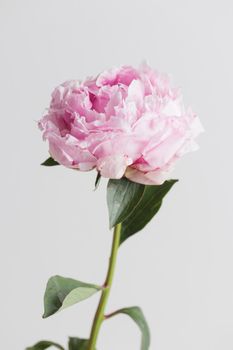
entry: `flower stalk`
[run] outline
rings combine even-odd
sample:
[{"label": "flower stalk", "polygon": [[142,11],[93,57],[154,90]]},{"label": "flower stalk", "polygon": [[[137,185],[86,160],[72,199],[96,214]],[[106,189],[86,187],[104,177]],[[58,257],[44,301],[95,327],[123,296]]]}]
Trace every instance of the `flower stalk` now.
[{"label": "flower stalk", "polygon": [[101,325],[105,318],[104,314],[106,306],[109,296],[112,285],[115,270],[118,250],[120,242],[121,228],[121,224],[119,224],[115,226],[114,230],[112,246],[111,253],[109,261],[109,265],[104,287],[94,319],[91,332],[88,346],[88,350],[95,350],[97,340]]}]

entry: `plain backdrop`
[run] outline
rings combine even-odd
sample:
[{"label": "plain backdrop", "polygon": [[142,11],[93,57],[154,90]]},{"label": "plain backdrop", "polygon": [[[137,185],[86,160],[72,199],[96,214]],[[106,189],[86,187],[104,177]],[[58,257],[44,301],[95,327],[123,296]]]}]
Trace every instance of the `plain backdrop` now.
[{"label": "plain backdrop", "polygon": [[[232,47],[233,15],[232,1],[132,0],[63,0],[0,0],[0,83],[1,93],[1,199],[0,290],[1,348],[5,350],[21,350],[41,339],[49,339],[65,344],[68,336],[88,337],[99,295],[45,320],[41,318],[45,285],[50,276],[57,274],[95,283],[102,283],[106,272],[112,235],[107,226],[106,181],[102,182],[98,191],[93,192],[95,173],[79,173],[61,167],[51,168],[40,167],[40,163],[48,157],[47,145],[43,143],[36,122],[43,114],[50,101],[50,93],[55,86],[68,79],[84,78],[114,65],[131,64],[137,66],[145,58],[154,68],[171,74],[176,85],[182,88],[186,104],[191,106],[201,119],[206,131],[199,139],[200,150],[183,158],[172,177],[180,180],[165,200],[161,211],[145,230],[123,244],[120,250],[114,284],[107,308],[108,312],[127,306],[138,305],[142,307],[151,329],[152,337],[151,350],[233,350],[233,287],[232,166],[233,134],[232,95],[233,62]],[[140,348],[140,333],[136,325],[126,316],[119,316],[103,324],[98,343],[98,350],[131,350]]]}]

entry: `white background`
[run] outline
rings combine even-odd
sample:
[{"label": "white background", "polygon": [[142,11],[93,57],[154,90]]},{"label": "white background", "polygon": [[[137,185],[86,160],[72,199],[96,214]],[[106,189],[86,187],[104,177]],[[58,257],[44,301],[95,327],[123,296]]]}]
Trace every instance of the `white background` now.
[{"label": "white background", "polygon": [[[233,10],[231,1],[192,1],[80,0],[20,0],[0,0],[0,16],[1,156],[1,242],[0,246],[1,306],[1,348],[5,350],[21,350],[41,339],[50,339],[65,344],[68,336],[88,337],[90,326],[99,296],[95,297],[45,320],[41,320],[43,295],[46,282],[51,275],[58,274],[96,283],[102,283],[105,275],[112,236],[107,227],[107,212],[104,180],[97,192],[93,192],[95,173],[79,173],[62,168],[44,168],[39,165],[47,156],[47,145],[43,143],[36,122],[42,115],[48,105],[52,89],[64,80],[95,75],[100,71],[113,65],[128,64],[137,65],[144,59],[161,71],[171,73],[176,84],[182,87],[186,103],[198,113],[206,130],[200,138],[200,151],[187,156],[179,163],[173,176],[181,179],[166,199],[160,212],[144,231],[121,246],[114,284],[108,306],[108,312],[124,306],[138,305],[142,307],[150,325],[152,336],[151,350],[233,350],[233,288],[232,169],[233,130],[232,99],[232,71],[233,59],[232,50]],[[103,325],[98,343],[99,350],[135,350],[140,348],[140,334],[134,323],[125,316],[119,316]]]}]

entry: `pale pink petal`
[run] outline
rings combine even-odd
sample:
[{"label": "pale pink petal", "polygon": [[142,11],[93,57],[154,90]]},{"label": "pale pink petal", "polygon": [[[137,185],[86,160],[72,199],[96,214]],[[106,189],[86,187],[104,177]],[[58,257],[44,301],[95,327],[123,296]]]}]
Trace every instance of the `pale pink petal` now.
[{"label": "pale pink petal", "polygon": [[107,178],[118,179],[122,178],[128,165],[132,164],[132,160],[125,156],[119,155],[112,155],[112,156],[101,158],[97,161],[97,170],[100,171],[101,176],[105,177]]},{"label": "pale pink petal", "polygon": [[113,85],[118,84],[120,83],[128,86],[133,81],[131,80],[137,79],[139,78],[139,74],[137,70],[132,67],[128,66],[123,66],[119,68],[113,68],[106,71],[105,71],[99,75],[96,81],[96,85],[98,86],[107,85]]},{"label": "pale pink petal", "polygon": [[167,180],[171,171],[171,167],[170,169],[160,169],[148,172],[145,173],[133,168],[129,167],[128,167],[125,173],[125,176],[131,181],[147,185],[160,185],[166,180]]},{"label": "pale pink petal", "polygon": [[177,99],[173,100],[171,99],[167,101],[161,110],[161,111],[164,115],[174,117],[172,116],[179,117],[184,113],[184,109],[183,105],[181,101]]},{"label": "pale pink petal", "polygon": [[49,151],[54,160],[55,160],[62,165],[72,168],[76,168],[81,170],[86,171],[90,170],[94,168],[96,164],[96,158],[87,150],[83,150],[75,144],[75,143],[71,138],[67,139],[62,138],[54,135],[50,135],[49,139]]},{"label": "pale pink petal", "polygon": [[184,143],[185,141],[185,135],[182,135],[178,133],[176,133],[171,135],[166,139],[156,146],[150,150],[144,153],[143,155],[146,162],[151,165],[152,168],[156,168],[156,167],[160,168],[171,161],[171,160],[175,155]]}]

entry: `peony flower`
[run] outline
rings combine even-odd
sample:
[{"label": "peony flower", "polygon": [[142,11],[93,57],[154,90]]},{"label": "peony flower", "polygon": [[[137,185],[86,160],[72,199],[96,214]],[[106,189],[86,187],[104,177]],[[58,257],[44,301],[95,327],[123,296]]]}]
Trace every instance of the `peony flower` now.
[{"label": "peony flower", "polygon": [[50,153],[53,159],[64,166],[82,171],[88,171],[95,168],[102,176],[107,178],[118,179],[124,176],[135,182],[146,184],[161,184],[167,179],[177,160],[186,153],[196,150],[198,146],[195,140],[202,129],[199,119],[190,109],[185,110],[179,89],[172,87],[168,77],[151,69],[148,65],[144,64],[138,69],[128,66],[106,70],[95,78],[82,81],[74,80],[65,82],[54,90],[48,112],[39,122],[39,126],[43,133],[44,140],[48,140]]}]

